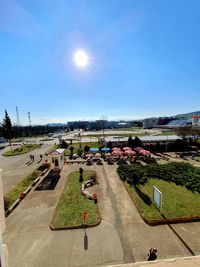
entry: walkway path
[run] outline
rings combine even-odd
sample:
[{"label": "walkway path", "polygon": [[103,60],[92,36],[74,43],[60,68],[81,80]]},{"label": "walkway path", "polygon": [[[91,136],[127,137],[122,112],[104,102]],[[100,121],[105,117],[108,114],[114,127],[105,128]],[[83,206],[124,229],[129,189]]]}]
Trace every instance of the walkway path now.
[{"label": "walkway path", "polygon": [[[4,235],[4,241],[8,245],[10,261],[10,267],[31,267],[35,266],[40,267],[49,267],[100,266],[119,263],[144,261],[148,250],[151,246],[158,248],[158,259],[185,256],[191,256],[190,252],[167,225],[163,226],[150,227],[144,223],[123,185],[116,172],[116,165],[112,166],[105,164],[102,166],[95,165],[89,166],[79,164],[65,165],[61,173],[61,177],[55,189],[51,191],[33,191],[25,198],[11,215],[6,219],[7,229]],[[97,194],[99,207],[102,217],[102,221],[100,225],[94,228],[76,230],[56,231],[50,231],[49,225],[68,176],[71,171],[77,170],[81,167],[92,170],[95,169],[98,173],[99,188]],[[200,230],[199,223],[192,223],[190,224],[180,224],[173,226],[195,254],[200,254]],[[87,238],[88,246],[84,245]]]}]

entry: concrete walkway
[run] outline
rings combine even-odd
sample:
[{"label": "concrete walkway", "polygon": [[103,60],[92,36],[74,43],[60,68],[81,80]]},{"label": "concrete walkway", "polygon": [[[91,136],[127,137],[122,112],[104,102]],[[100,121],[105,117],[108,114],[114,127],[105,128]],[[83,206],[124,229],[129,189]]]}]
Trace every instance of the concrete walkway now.
[{"label": "concrete walkway", "polygon": [[194,257],[186,257],[176,258],[164,260],[159,260],[147,262],[143,262],[127,264],[113,265],[108,267],[195,267],[200,266],[200,256],[196,256]]},{"label": "concrete walkway", "polygon": [[[65,165],[61,173],[61,177],[55,189],[51,191],[33,191],[25,198],[11,215],[6,219],[7,227],[4,237],[4,241],[8,246],[10,267],[21,267],[25,266],[30,267],[34,266],[41,267],[92,266],[99,266],[124,263],[145,261],[149,247],[156,247],[158,250],[158,259],[186,256],[190,256],[192,251],[195,255],[200,253],[200,223],[183,224],[172,226],[176,231],[187,244],[191,250],[188,249],[169,226],[162,226],[150,227],[144,223],[123,185],[116,173],[116,166],[112,166],[105,164],[101,166],[96,165],[88,166],[77,164],[71,165]],[[51,231],[49,227],[52,217],[68,176],[71,171],[77,171],[80,167],[97,171],[99,179],[99,188],[97,192],[99,209],[102,216],[102,221],[100,225],[94,228],[76,230],[56,231]]]}]

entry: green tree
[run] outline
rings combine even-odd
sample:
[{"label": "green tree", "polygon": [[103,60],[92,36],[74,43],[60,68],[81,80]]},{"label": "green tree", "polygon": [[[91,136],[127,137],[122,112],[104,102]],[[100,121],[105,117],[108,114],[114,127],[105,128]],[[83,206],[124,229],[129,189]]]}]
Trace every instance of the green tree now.
[{"label": "green tree", "polygon": [[107,145],[108,148],[110,148],[110,151],[112,149],[113,145],[111,141],[109,141]]},{"label": "green tree", "polygon": [[69,148],[71,152],[71,157],[72,157],[74,149],[73,145],[72,147],[71,145],[70,148]]},{"label": "green tree", "polygon": [[142,141],[140,140],[141,139],[136,136],[134,140],[134,147],[141,147],[142,145]]},{"label": "green tree", "polygon": [[127,142],[127,146],[131,148],[134,148],[133,144],[134,146],[134,144],[133,140],[131,135],[130,135]]},{"label": "green tree", "polygon": [[61,148],[65,149],[68,148],[68,143],[64,140],[63,139],[60,145],[60,149]]},{"label": "green tree", "polygon": [[3,136],[7,139],[9,140],[9,145],[11,146],[12,130],[12,124],[9,116],[6,109],[5,111],[5,118],[4,118],[2,123],[1,124],[3,128]]},{"label": "green tree", "polygon": [[86,153],[88,153],[90,149],[90,146],[86,145],[85,144],[84,151]]}]

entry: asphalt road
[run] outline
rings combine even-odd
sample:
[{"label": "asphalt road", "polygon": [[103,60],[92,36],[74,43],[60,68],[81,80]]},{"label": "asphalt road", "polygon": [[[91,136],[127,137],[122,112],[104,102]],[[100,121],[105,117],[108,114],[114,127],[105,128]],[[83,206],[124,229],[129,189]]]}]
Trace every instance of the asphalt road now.
[{"label": "asphalt road", "polygon": [[[45,153],[51,146],[52,148],[52,144],[46,143],[44,143],[41,147],[34,150],[29,153],[13,156],[8,157],[4,156],[3,157],[4,150],[0,150],[0,168],[3,169],[2,175],[3,181],[3,189],[4,193],[8,192],[13,187],[27,175],[29,174],[39,166],[40,160],[40,154],[44,155],[43,156],[43,162],[45,159]],[[30,160],[30,154],[34,154],[35,159],[33,163],[29,165],[27,164]],[[9,149],[11,148],[6,148]]]}]

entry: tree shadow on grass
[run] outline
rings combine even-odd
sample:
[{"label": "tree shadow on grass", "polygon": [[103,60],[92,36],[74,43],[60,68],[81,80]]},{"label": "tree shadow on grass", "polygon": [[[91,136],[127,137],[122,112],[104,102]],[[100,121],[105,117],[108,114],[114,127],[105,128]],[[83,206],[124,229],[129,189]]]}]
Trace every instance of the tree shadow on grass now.
[{"label": "tree shadow on grass", "polygon": [[146,204],[150,206],[152,203],[151,198],[140,190],[141,189],[136,186],[135,189],[137,193],[140,197]]}]

